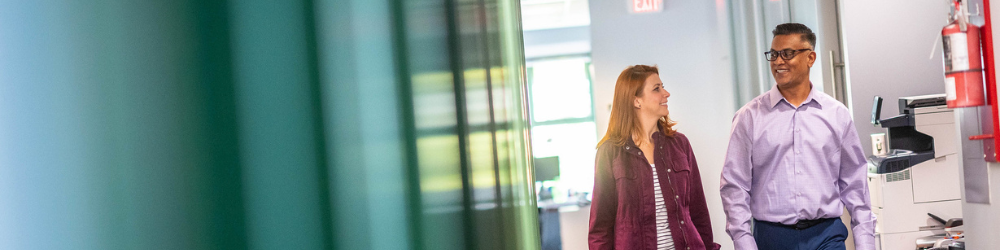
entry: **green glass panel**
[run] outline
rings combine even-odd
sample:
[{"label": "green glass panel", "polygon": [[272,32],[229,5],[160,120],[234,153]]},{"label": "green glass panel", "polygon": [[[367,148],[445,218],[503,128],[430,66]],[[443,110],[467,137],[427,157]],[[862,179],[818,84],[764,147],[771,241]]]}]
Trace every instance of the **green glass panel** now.
[{"label": "green glass panel", "polygon": [[421,237],[419,249],[467,249],[466,226],[470,223],[467,218],[465,190],[466,180],[463,165],[469,163],[468,155],[462,152],[467,145],[467,128],[463,121],[467,118],[460,100],[461,74],[460,65],[454,64],[458,46],[451,37],[451,29],[455,24],[451,15],[450,2],[440,1],[419,0],[415,1],[403,1],[405,26],[405,44],[409,69],[409,81],[412,85],[415,131],[417,167],[420,188],[419,207],[409,207],[418,213],[417,237]]},{"label": "green glass panel", "polygon": [[0,249],[538,249],[537,221],[531,176],[522,45],[518,1],[404,1],[400,0],[182,1],[150,2],[91,0],[0,2]]}]

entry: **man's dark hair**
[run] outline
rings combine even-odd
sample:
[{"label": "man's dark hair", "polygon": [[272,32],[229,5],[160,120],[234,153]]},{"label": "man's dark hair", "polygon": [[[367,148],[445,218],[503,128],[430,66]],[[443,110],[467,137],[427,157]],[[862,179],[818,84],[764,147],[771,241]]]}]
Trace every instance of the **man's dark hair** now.
[{"label": "man's dark hair", "polygon": [[811,47],[815,48],[816,39],[816,35],[806,26],[802,24],[798,23],[786,23],[775,26],[777,27],[772,31],[773,36],[784,35],[797,34],[801,35],[800,39],[808,41]]}]

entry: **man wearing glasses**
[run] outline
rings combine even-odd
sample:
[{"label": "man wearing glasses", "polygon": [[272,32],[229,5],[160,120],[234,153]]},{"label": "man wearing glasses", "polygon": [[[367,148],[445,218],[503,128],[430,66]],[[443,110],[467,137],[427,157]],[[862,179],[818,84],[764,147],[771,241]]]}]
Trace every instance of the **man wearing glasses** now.
[{"label": "man wearing glasses", "polygon": [[770,51],[764,54],[777,85],[744,106],[735,114],[721,180],[721,195],[727,218],[726,231],[734,241],[736,249],[844,249],[848,231],[840,219],[845,206],[850,213],[856,249],[863,250],[875,249],[873,233],[875,218],[871,211],[867,180],[866,160],[850,113],[844,105],[812,85],[809,79],[810,69],[816,59],[815,46],[816,36],[807,26],[796,23],[787,23],[776,26]]}]

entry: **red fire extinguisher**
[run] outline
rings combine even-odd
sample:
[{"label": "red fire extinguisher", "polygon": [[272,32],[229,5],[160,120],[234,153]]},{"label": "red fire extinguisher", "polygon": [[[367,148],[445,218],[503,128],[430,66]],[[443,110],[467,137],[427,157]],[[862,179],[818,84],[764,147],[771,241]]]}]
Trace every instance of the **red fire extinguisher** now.
[{"label": "red fire extinguisher", "polygon": [[980,44],[980,28],[969,23],[967,15],[961,10],[961,0],[954,0],[955,8],[951,23],[942,29],[945,72],[946,100],[948,108],[972,107],[985,105]]}]

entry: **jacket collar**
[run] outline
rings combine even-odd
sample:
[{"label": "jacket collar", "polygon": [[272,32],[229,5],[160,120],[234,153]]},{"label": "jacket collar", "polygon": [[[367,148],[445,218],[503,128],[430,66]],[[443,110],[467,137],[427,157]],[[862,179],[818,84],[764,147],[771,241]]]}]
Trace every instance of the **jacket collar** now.
[{"label": "jacket collar", "polygon": [[[630,136],[626,141],[625,145],[623,147],[625,150],[631,153],[636,154],[641,151],[637,146],[633,139]],[[658,145],[663,143],[667,138],[664,134],[658,130],[653,133],[652,137],[654,145]]]}]

